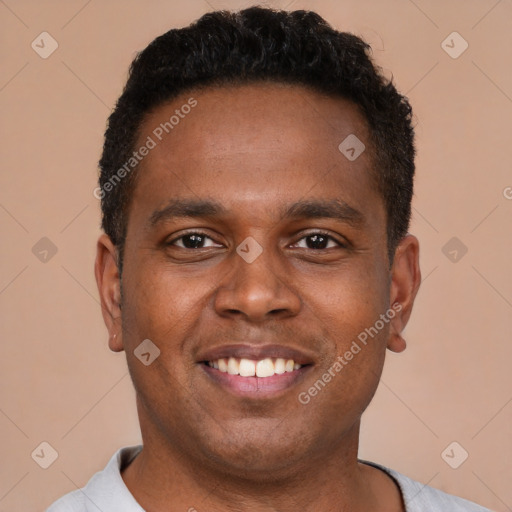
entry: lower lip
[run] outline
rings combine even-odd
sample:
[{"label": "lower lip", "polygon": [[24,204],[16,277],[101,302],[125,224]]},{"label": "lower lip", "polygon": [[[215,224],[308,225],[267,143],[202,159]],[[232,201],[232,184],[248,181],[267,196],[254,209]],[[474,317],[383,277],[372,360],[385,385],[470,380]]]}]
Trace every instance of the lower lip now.
[{"label": "lower lip", "polygon": [[268,377],[243,377],[239,375],[232,375],[209,366],[205,364],[201,364],[203,369],[209,377],[229,391],[237,395],[250,396],[261,398],[289,389],[304,378],[305,374],[312,366],[304,366],[299,369],[292,372],[287,372],[283,374],[278,374]]}]

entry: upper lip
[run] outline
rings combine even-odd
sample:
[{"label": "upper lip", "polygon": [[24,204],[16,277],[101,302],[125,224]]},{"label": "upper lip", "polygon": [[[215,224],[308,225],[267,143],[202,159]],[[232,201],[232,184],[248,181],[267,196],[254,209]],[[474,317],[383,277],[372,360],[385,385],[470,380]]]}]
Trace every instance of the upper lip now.
[{"label": "upper lip", "polygon": [[267,358],[275,358],[292,359],[296,363],[303,365],[313,364],[314,360],[313,357],[298,349],[281,345],[272,344],[264,345],[233,344],[214,347],[200,352],[198,356],[198,362],[203,362],[214,361],[224,358],[243,358],[253,360],[261,360]]}]

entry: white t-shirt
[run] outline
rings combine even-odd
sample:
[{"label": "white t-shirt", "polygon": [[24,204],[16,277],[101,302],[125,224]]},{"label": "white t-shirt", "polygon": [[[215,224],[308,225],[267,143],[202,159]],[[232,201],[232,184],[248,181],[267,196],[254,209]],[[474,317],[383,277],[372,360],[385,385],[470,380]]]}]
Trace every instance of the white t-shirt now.
[{"label": "white t-shirt", "polygon": [[[126,486],[121,476],[121,469],[127,466],[141,450],[142,445],[119,449],[114,455],[103,470],[95,474],[84,488],[72,492],[64,496],[50,506],[46,512],[145,512],[135,499]],[[468,501],[445,493],[412,480],[397,472],[373,463],[361,461],[384,471],[392,477],[398,484],[401,490],[407,512],[491,512],[490,510]]]}]

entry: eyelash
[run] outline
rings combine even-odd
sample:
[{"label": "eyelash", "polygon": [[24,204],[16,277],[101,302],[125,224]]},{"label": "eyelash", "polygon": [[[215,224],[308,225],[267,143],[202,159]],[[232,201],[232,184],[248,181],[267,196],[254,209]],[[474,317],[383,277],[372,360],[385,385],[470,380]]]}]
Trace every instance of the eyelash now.
[{"label": "eyelash", "polygon": [[[342,248],[346,248],[347,244],[341,242],[335,238],[330,234],[324,231],[320,230],[315,231],[311,232],[304,235],[296,242],[293,243],[296,244],[300,241],[304,239],[313,236],[318,235],[328,238],[328,244],[330,240],[336,243],[338,247]],[[176,246],[175,243],[180,240],[187,236],[196,235],[207,238],[217,243],[214,239],[205,233],[200,231],[192,231],[183,234],[179,237],[175,238],[167,243],[168,246]],[[316,251],[325,250],[329,248],[319,249],[315,249],[307,248],[309,250]],[[191,248],[182,247],[180,248],[191,250],[196,250]]]}]

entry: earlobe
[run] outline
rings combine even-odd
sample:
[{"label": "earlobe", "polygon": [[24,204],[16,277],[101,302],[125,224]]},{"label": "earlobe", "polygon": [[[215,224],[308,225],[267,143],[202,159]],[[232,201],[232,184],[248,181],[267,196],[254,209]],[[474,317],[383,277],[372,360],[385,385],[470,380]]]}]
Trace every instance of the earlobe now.
[{"label": "earlobe", "polygon": [[109,334],[109,339],[108,344],[110,349],[114,352],[119,352],[124,350],[121,339],[121,336],[118,336],[117,333],[112,333],[114,334]]},{"label": "earlobe", "polygon": [[421,280],[421,275],[419,265],[419,244],[417,238],[412,235],[408,235],[401,240],[396,249],[391,272],[390,304],[400,304],[400,309],[396,308],[396,315],[391,321],[388,343],[387,348],[394,352],[402,352],[406,347],[406,343],[401,334],[407,324],[411,314],[415,298],[419,288]]},{"label": "earlobe", "polygon": [[406,348],[406,340],[402,337],[400,333],[394,332],[390,332],[387,348],[393,352],[398,353],[403,352]]},{"label": "earlobe", "polygon": [[104,234],[98,239],[97,246],[97,252],[95,266],[95,275],[100,297],[103,318],[106,326],[109,332],[109,348],[113,351],[118,352],[123,350],[121,322],[121,309],[120,278],[117,263],[117,253],[116,248],[108,236]]}]

